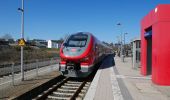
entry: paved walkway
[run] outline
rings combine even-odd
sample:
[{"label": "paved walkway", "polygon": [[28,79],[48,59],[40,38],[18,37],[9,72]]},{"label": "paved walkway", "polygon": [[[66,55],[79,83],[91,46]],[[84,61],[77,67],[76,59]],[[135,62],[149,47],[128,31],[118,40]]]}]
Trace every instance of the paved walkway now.
[{"label": "paved walkway", "polygon": [[112,99],[119,100],[123,100],[117,80],[115,76],[115,74],[113,70],[113,58],[114,57],[110,56],[105,59],[97,72],[93,81],[85,97],[85,100],[114,100]]},{"label": "paved walkway", "polygon": [[[111,79],[110,75],[107,74],[110,73],[110,69],[108,67],[107,69],[103,69],[103,70],[100,75],[99,82],[98,80],[98,85],[96,91],[94,99],[97,100],[112,100],[113,98],[111,84],[110,79]],[[109,77],[104,77],[107,76]]]},{"label": "paved walkway", "polygon": [[[140,69],[135,70],[135,69],[132,68],[132,61],[130,57],[129,58],[125,58],[125,62],[123,63],[119,57],[115,57],[115,65],[116,63],[114,70],[116,73],[116,75],[119,85],[122,84],[118,81],[122,81],[125,85],[125,87],[129,92],[131,96],[134,100],[170,100],[170,86],[160,86],[153,84],[151,80],[151,76],[142,76],[140,73]],[[127,99],[128,96],[126,95],[125,94],[123,90],[125,88],[120,86],[121,92],[125,100],[130,100],[132,99]]]},{"label": "paved walkway", "polygon": [[[170,86],[159,86],[152,83],[150,76],[142,76],[140,73],[139,69],[133,69],[132,67],[132,63],[131,58],[125,58],[125,62],[121,62],[121,60],[119,57],[115,57],[113,61],[113,56],[112,58],[111,56],[104,60],[104,61],[100,68],[97,72],[93,81],[85,97],[85,100],[170,100]],[[113,66],[114,60],[115,62],[115,66]]]}]

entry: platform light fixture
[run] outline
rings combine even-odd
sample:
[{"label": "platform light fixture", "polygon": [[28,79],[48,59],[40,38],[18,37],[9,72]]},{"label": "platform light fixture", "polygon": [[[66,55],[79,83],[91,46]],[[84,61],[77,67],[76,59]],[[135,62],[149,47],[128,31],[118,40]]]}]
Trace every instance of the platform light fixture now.
[{"label": "platform light fixture", "polygon": [[121,55],[121,59],[123,63],[124,61],[123,48],[122,37],[123,33],[122,32],[122,27],[121,29],[122,24],[121,23],[117,23],[117,26],[120,26],[120,33],[121,37],[120,35],[121,47],[121,53],[120,51]]},{"label": "platform light fixture", "polygon": [[125,55],[125,35],[129,34],[128,33],[124,33],[124,48],[123,46],[124,50],[124,57]]}]

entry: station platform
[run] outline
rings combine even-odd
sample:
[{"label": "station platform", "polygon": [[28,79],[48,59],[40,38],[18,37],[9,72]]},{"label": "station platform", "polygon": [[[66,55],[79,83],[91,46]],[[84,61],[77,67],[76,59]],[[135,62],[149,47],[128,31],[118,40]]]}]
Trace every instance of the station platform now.
[{"label": "station platform", "polygon": [[133,69],[132,66],[132,61],[130,57],[125,58],[125,62],[122,62],[120,58],[118,57],[117,57],[110,56],[105,59],[97,72],[85,97],[84,100],[170,100],[170,87],[168,86],[159,86],[154,84],[151,80],[151,76],[145,76],[145,77],[141,75],[139,69]]},{"label": "station platform", "polygon": [[[153,84],[151,80],[151,76],[147,76],[145,77],[141,75],[139,69],[133,69],[132,66],[132,61],[130,57],[129,58],[125,58],[125,62],[121,62],[121,59],[118,57],[109,56],[104,60],[96,74],[94,79],[93,80],[85,97],[84,100],[170,100],[170,86],[160,86]],[[45,83],[61,74],[57,72],[57,68],[51,71],[51,67],[48,66],[45,70],[49,69],[49,71],[45,73],[41,74],[40,74],[36,77],[31,78],[31,77],[27,78],[23,81],[16,81],[14,85],[10,85],[6,86],[2,85],[0,87],[0,100],[7,100],[15,98],[15,97],[27,92],[39,86],[44,83]]]},{"label": "station platform", "polygon": [[[0,89],[0,100],[10,100],[15,98],[36,88],[36,87],[40,87],[41,88],[40,86],[45,83],[46,83],[50,80],[52,80],[56,78],[56,77],[60,75],[61,74],[57,71],[58,69],[58,65],[56,64],[57,65],[53,65],[45,67],[41,69],[39,69],[40,71],[39,70],[39,75],[37,76],[31,74],[35,74],[35,70],[28,72],[24,73],[26,74],[24,81],[19,80],[15,80],[15,83],[13,84],[7,80],[8,81],[4,83],[6,84],[1,84]],[[51,71],[51,66],[54,67]],[[20,75],[15,75],[18,76],[20,77]]]}]

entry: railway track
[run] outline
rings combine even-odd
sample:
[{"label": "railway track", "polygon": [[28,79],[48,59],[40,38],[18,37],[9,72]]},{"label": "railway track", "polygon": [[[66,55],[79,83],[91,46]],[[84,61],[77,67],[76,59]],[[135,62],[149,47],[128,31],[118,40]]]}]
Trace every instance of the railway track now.
[{"label": "railway track", "polygon": [[66,77],[61,80],[63,81],[58,82],[50,88],[39,95],[35,98],[32,100],[83,100],[83,99],[85,96],[95,75],[97,71],[97,70],[101,64],[103,62],[99,62],[99,63],[95,65],[95,69],[94,69],[93,73],[91,73],[88,77],[80,79],[78,78],[74,78]]},{"label": "railway track", "polygon": [[88,77],[84,78],[74,78],[66,77],[62,75],[59,76],[54,79],[47,82],[46,83],[39,86],[25,93],[18,96],[14,97],[14,100],[80,100],[84,99],[85,96],[95,75],[99,66],[100,66],[101,62],[97,64],[96,65],[94,70]]},{"label": "railway track", "polygon": [[89,83],[86,79],[84,81],[80,79],[76,79],[66,78],[64,79],[60,82],[54,85],[46,91],[45,90],[42,94],[38,95],[39,96],[34,99],[35,100],[82,100],[84,97],[90,85],[90,81]]}]

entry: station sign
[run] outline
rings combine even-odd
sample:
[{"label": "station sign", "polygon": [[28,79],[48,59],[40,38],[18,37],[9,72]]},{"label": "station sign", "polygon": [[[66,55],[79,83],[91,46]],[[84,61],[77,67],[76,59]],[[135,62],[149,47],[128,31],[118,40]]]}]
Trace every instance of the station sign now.
[{"label": "station sign", "polygon": [[144,33],[144,37],[147,38],[152,37],[152,30],[149,31]]}]

